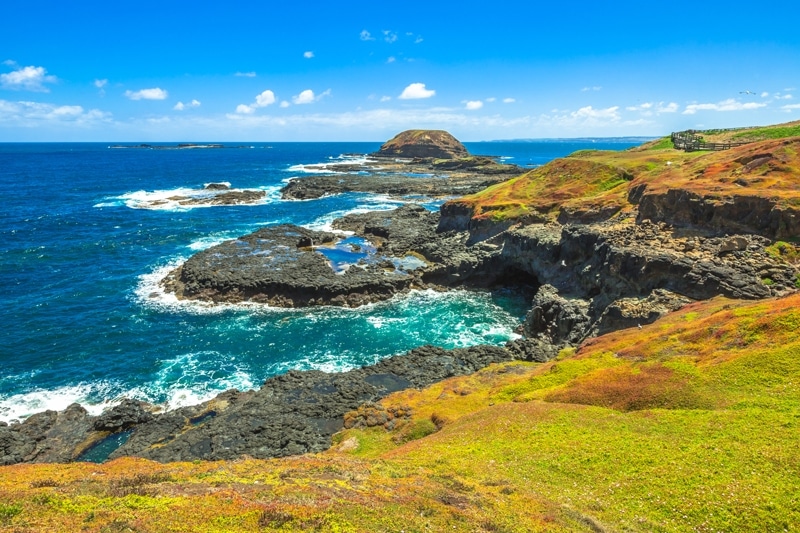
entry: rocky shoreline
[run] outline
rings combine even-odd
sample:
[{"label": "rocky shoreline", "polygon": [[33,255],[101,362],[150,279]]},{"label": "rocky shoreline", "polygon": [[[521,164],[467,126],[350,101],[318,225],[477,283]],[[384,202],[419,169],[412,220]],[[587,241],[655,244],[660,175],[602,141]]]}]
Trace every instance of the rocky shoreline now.
[{"label": "rocky shoreline", "polygon": [[[471,205],[451,201],[435,213],[413,203],[394,210],[348,215],[333,222],[334,232],[321,232],[290,225],[271,226],[197,253],[163,280],[164,289],[180,298],[212,302],[255,302],[288,307],[323,305],[356,306],[385,299],[412,289],[515,287],[531,294],[531,307],[521,328],[522,338],[500,347],[485,346],[448,350],[427,345],[362,368],[335,374],[293,371],[267,379],[257,391],[228,391],[203,404],[160,413],[154,406],[129,399],[96,418],[76,403],[62,412],[48,411],[34,415],[20,423],[0,424],[0,463],[81,461],[96,447],[113,440],[106,457],[138,456],[160,461],[233,459],[241,456],[277,457],[324,450],[330,446],[332,435],[348,424],[397,424],[410,414],[403,410],[376,416],[371,404],[392,392],[411,387],[421,388],[451,376],[467,374],[493,363],[514,360],[547,362],[566,346],[576,346],[591,337],[624,328],[643,326],[690,302],[720,296],[741,299],[759,299],[789,294],[800,286],[797,269],[770,251],[776,242],[762,232],[720,228],[707,213],[710,204],[690,203],[681,206],[686,215],[669,223],[656,217],[645,218],[635,204],[596,220],[558,221],[532,215],[509,220],[476,217]],[[335,247],[347,260],[336,262],[325,253]],[[367,190],[379,182],[375,175],[363,183]],[[458,158],[449,158],[447,165],[460,165]],[[449,147],[452,141],[442,137],[441,144]]]},{"label": "rocky shoreline", "polygon": [[497,163],[494,157],[482,156],[470,156],[458,159],[439,159],[423,158],[405,159],[370,153],[363,163],[340,162],[305,166],[306,169],[320,174],[291,179],[281,190],[282,199],[306,200],[350,192],[382,194],[397,197],[417,196],[436,197],[452,197],[475,193],[491,185],[499,183],[524,172],[524,168],[513,165]]},{"label": "rocky shoreline", "polygon": [[[514,226],[481,241],[468,229],[460,229],[458,213],[434,213],[410,204],[394,211],[349,215],[334,224],[371,240],[384,257],[397,257],[412,253],[424,258],[426,264],[410,273],[397,274],[384,267],[353,267],[355,275],[337,275],[313,247],[309,239],[334,240],[336,235],[283,226],[270,228],[197,254],[168,278],[167,284],[183,285],[183,296],[229,302],[248,293],[247,287],[267,287],[258,270],[249,268],[247,261],[261,256],[248,249],[242,264],[224,252],[238,253],[249,242],[311,259],[289,260],[300,268],[271,283],[280,291],[260,300],[295,305],[354,305],[382,299],[413,286],[442,288],[525,285],[535,293],[523,329],[524,338],[500,347],[482,346],[451,350],[425,346],[366,367],[338,374],[293,371],[270,379],[254,391],[228,391],[200,405],[158,414],[153,406],[128,400],[96,418],[76,404],[61,412],[48,411],[30,417],[22,423],[0,426],[0,463],[80,461],[92,447],[110,437],[122,436],[125,442],[109,452],[109,457],[136,456],[162,461],[231,459],[245,455],[263,458],[325,450],[333,434],[342,429],[347,414],[394,391],[410,387],[424,387],[447,377],[471,373],[491,363],[513,360],[548,361],[564,346],[573,346],[594,335],[648,323],[694,299],[705,299],[720,294],[734,298],[757,299],[793,291],[794,270],[764,252],[771,240],[755,235],[721,236],[696,230],[682,232],[661,224],[634,223],[620,219],[592,225],[539,224]],[[203,262],[213,254],[241,278],[225,278],[229,292],[220,284],[217,300],[202,291],[190,295],[189,285],[203,286],[203,272],[211,280],[216,265]],[[327,269],[326,276],[343,280],[334,298],[319,296],[332,288],[305,283]],[[309,265],[308,277],[295,275]]]}]

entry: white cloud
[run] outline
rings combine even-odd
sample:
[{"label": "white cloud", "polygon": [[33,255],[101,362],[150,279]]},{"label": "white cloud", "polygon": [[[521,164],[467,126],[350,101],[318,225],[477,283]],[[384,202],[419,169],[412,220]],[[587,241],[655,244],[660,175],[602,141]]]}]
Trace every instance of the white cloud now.
[{"label": "white cloud", "polygon": [[388,30],[383,30],[384,40],[388,43],[393,43],[397,41],[398,37],[396,33],[392,31]]},{"label": "white cloud", "polygon": [[636,106],[632,106],[626,107],[626,110],[631,111],[642,111],[651,109],[653,107],[653,103],[649,102],[647,102]]},{"label": "white cloud", "polygon": [[100,122],[108,122],[112,114],[96,109],[86,110],[80,105],[57,105],[46,103],[23,101],[15,102],[0,100],[0,124],[9,123],[23,127],[34,127],[47,124],[69,124],[85,126]]},{"label": "white cloud", "polygon": [[175,110],[182,111],[186,109],[188,107],[199,107],[201,104],[198,100],[194,99],[189,102],[190,103],[184,104],[184,103],[180,101],[172,108]]},{"label": "white cloud", "polygon": [[419,36],[415,39],[414,44],[418,44],[423,42],[424,39],[420,36]]},{"label": "white cloud", "polygon": [[770,96],[770,93],[765,91],[763,92],[762,92],[760,96],[763,98],[766,98]]},{"label": "white cloud", "polygon": [[303,53],[304,58],[310,59],[315,57],[315,55],[313,51],[307,51]]},{"label": "white cloud", "polygon": [[491,103],[496,101],[496,98],[494,97],[489,97],[484,100],[488,103]]},{"label": "white cloud", "polygon": [[94,86],[100,90],[98,91],[101,96],[105,96],[105,87],[108,83],[108,79],[95,79],[94,82]]},{"label": "white cloud", "polygon": [[590,86],[592,87],[586,86],[581,89],[582,92],[597,91],[603,90],[601,86]]},{"label": "white cloud", "polygon": [[380,102],[386,102],[391,100],[391,97],[389,96],[383,96],[380,98]]},{"label": "white cloud", "polygon": [[148,89],[143,89],[135,92],[128,90],[123,94],[127,97],[132,100],[165,100],[168,96],[168,92],[160,88],[150,88]]},{"label": "white cloud", "polygon": [[361,31],[360,35],[360,39],[363,41],[372,41],[376,39],[370,35],[372,34],[366,29]]},{"label": "white cloud", "polygon": [[318,101],[324,97],[331,95],[331,90],[329,89],[318,95],[314,94],[313,90],[308,89],[301,92],[300,94],[293,96],[292,100],[294,104],[298,105],[309,104]]},{"label": "white cloud", "polygon": [[625,107],[627,111],[638,112],[645,116],[652,116],[653,114],[672,113],[677,112],[679,108],[679,104],[672,102],[668,103],[660,102],[656,104],[651,102],[646,102],[638,105]]},{"label": "white cloud", "polygon": [[293,97],[293,103],[297,105],[308,104],[313,103],[315,99],[315,96],[312,89],[308,89],[301,92],[300,94]]},{"label": "white cloud", "polygon": [[20,68],[13,62],[6,61],[6,65],[18,68],[10,73],[0,74],[0,87],[13,90],[25,90],[35,92],[49,92],[49,88],[44,86],[45,83],[54,83],[58,80],[55,76],[47,75],[45,67],[40,67],[28,66]]},{"label": "white cloud", "polygon": [[780,108],[783,110],[789,112],[793,110],[800,109],[800,104],[792,104],[788,105],[785,105]]},{"label": "white cloud", "polygon": [[619,107],[615,106],[604,109],[595,109],[591,106],[586,106],[576,111],[569,114],[574,118],[581,119],[607,119],[613,121],[619,120],[620,116],[618,112]]},{"label": "white cloud", "polygon": [[482,108],[483,106],[483,102],[481,101],[466,101],[465,104],[465,108],[468,110],[477,110]]},{"label": "white cloud", "polygon": [[387,59],[387,63],[392,63],[396,62],[396,58],[394,56],[391,56]]},{"label": "white cloud", "polygon": [[429,90],[424,83],[412,83],[405,88],[399,97],[401,99],[422,99],[429,98],[435,95],[435,90]]},{"label": "white cloud", "polygon": [[282,102],[281,100],[280,107],[282,108],[286,108],[290,107],[291,104],[288,101],[284,100]]},{"label": "white cloud", "polygon": [[250,72],[237,72],[236,71],[235,76],[240,77],[247,77],[252,78],[257,76],[256,72],[252,71]]},{"label": "white cloud", "polygon": [[255,103],[255,107],[266,107],[276,102],[276,98],[272,90],[266,90],[256,96]]},{"label": "white cloud", "polygon": [[612,128],[617,128],[621,126],[646,124],[648,122],[641,119],[627,123],[622,121],[618,105],[607,108],[596,109],[591,106],[586,106],[574,111],[553,109],[550,114],[542,114],[533,126],[545,131],[558,132],[558,135],[578,134],[585,135],[589,131],[607,132]]},{"label": "white cloud", "polygon": [[511,103],[515,103],[517,99],[508,97],[503,99],[503,103],[509,104]]},{"label": "white cloud", "polygon": [[792,94],[786,94],[784,95],[776,95],[775,99],[776,98],[778,100],[790,100],[794,97],[793,96]]},{"label": "white cloud", "polygon": [[457,129],[472,128],[476,136],[485,135],[485,131],[492,129],[508,131],[518,127],[528,132],[531,121],[530,116],[508,119],[497,116],[478,116],[458,111],[438,108],[421,109],[417,108],[401,109],[382,109],[329,114],[297,114],[281,116],[267,115],[245,115],[229,114],[225,116],[231,123],[230,129],[238,133],[253,131],[262,134],[279,134],[283,131],[290,136],[304,135],[309,130],[318,132],[322,135],[319,140],[338,135],[352,135],[353,131],[365,132],[378,138],[387,138],[399,131],[410,129]]},{"label": "white cloud", "polygon": [[241,114],[250,114],[254,113],[256,109],[268,106],[276,102],[276,98],[274,92],[268,89],[255,96],[255,101],[251,104],[239,104],[236,109],[236,113]]},{"label": "white cloud", "polygon": [[689,115],[694,114],[698,111],[704,110],[724,112],[725,111],[736,111],[758,109],[766,106],[768,104],[752,102],[743,103],[731,98],[715,104],[710,103],[700,104],[688,104],[682,114]]}]

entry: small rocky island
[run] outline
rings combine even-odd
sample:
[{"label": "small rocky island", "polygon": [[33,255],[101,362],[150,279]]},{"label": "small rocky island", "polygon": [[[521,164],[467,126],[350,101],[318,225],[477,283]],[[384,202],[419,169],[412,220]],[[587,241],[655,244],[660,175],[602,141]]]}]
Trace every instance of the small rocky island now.
[{"label": "small rocky island", "polygon": [[518,166],[498,163],[495,157],[471,155],[460,141],[447,132],[438,130],[409,130],[401,133],[382,145],[378,151],[368,155],[363,163],[341,162],[312,165],[306,168],[322,173],[311,176],[292,179],[281,191],[284,199],[311,199],[329,195],[350,192],[364,192],[390,195],[394,197],[417,195],[432,197],[451,197],[473,193],[522,173],[526,170]]},{"label": "small rocky island", "polygon": [[162,197],[146,198],[136,202],[135,207],[141,209],[157,209],[169,207],[187,208],[217,206],[250,205],[262,203],[266,197],[266,191],[258,189],[233,189],[229,183],[207,183],[201,188],[182,191],[166,198]]},{"label": "small rocky island", "polygon": [[[784,296],[800,289],[797,246],[788,241],[798,238],[798,198],[796,168],[800,168],[800,138],[760,142],[703,157],[662,149],[578,153],[512,178],[497,187],[448,202],[436,213],[412,204],[395,210],[345,216],[334,223],[335,232],[318,232],[291,225],[271,226],[196,254],[165,278],[163,285],[180,297],[211,302],[258,302],[283,306],[337,305],[354,306],[383,299],[414,288],[514,287],[531,293],[531,307],[520,330],[524,337],[503,346],[448,350],[427,346],[346,373],[292,372],[267,379],[258,390],[226,392],[203,404],[161,414],[154,406],[128,400],[96,418],[76,404],[62,412],[46,411],[12,426],[0,425],[0,463],[80,461],[97,444],[117,439],[108,457],[136,456],[162,461],[276,457],[324,450],[330,446],[332,435],[348,424],[359,424],[359,413],[389,393],[409,387],[423,387],[444,378],[471,373],[491,363],[516,359],[541,362],[553,359],[562,348],[578,346],[596,335],[650,323],[692,301],[722,296],[749,300]],[[410,153],[402,145],[388,148],[381,158]],[[380,184],[375,180],[363,182],[365,190]],[[444,160],[453,165],[464,159],[452,157]]]}]

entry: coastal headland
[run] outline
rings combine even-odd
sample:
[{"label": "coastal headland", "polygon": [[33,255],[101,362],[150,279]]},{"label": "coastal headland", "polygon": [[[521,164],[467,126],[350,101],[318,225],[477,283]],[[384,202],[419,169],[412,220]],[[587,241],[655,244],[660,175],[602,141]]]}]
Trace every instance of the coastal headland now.
[{"label": "coastal headland", "polygon": [[[522,338],[503,346],[448,350],[427,346],[346,373],[292,372],[268,379],[257,391],[228,391],[201,405],[165,412],[129,399],[96,418],[76,404],[61,412],[48,411],[0,428],[0,464],[77,462],[111,441],[104,458],[117,459],[97,471],[121,465],[139,479],[140,496],[162,496],[160,481],[183,482],[191,475],[131,458],[166,462],[238,460],[221,483],[249,502],[257,499],[246,486],[256,460],[330,450],[326,454],[268,463],[279,475],[267,482],[290,495],[292,477],[307,488],[309,501],[302,505],[268,496],[247,524],[265,528],[309,526],[314,519],[355,523],[367,530],[377,522],[354,511],[365,502],[381,512],[394,508],[401,517],[423,516],[435,528],[456,519],[472,525],[477,518],[485,531],[512,530],[516,520],[527,529],[617,530],[681,530],[657,503],[642,504],[630,518],[618,512],[643,490],[651,490],[669,506],[685,506],[687,520],[699,528],[701,514],[718,528],[740,526],[745,501],[761,510],[765,493],[776,513],[761,523],[787,528],[800,518],[785,494],[798,475],[790,444],[797,435],[798,349],[800,270],[800,132],[787,136],[763,128],[746,144],[718,152],[680,152],[664,139],[622,152],[583,151],[534,169],[499,169],[493,159],[475,166],[447,136],[416,131],[387,143],[375,159],[411,156],[412,160],[384,163],[455,172],[447,178],[409,177],[407,181],[449,181],[444,189],[380,188],[382,166],[332,169],[345,176],[315,176],[292,181],[282,194],[293,199],[356,190],[403,196],[413,194],[456,196],[435,213],[412,204],[396,210],[344,216],[326,233],[288,225],[267,227],[196,254],[163,279],[164,288],[182,298],[216,302],[259,302],[277,306],[362,305],[417,288],[515,288],[531,293],[531,307],[521,328]],[[33,478],[27,487],[71,489],[83,466],[64,467],[64,482],[20,464],[17,471]],[[592,478],[597,494],[572,493],[566,482],[580,472]],[[710,497],[722,518],[711,518],[700,494],[717,493],[719,483],[731,490],[729,499]],[[339,482],[344,510],[324,510],[323,500],[334,492],[325,479]],[[492,180],[466,194],[458,180],[464,164],[471,179]],[[324,252],[334,246],[352,252],[352,260],[336,263]],[[682,479],[683,492],[651,485],[659,475],[673,484]],[[399,497],[365,496],[382,483]],[[444,146],[452,157],[426,153]],[[748,459],[759,472],[743,473]],[[758,486],[761,494],[734,485]]]}]

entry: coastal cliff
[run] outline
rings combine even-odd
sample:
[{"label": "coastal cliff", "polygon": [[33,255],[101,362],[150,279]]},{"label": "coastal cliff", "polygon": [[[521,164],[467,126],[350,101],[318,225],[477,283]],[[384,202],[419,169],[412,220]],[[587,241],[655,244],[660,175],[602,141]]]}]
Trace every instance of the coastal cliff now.
[{"label": "coastal cliff", "polygon": [[[47,521],[49,528],[159,531],[201,522],[219,530],[220,517],[234,521],[236,530],[336,529],[343,523],[364,531],[395,529],[424,520],[426,528],[473,530],[616,530],[746,530],[756,522],[771,530],[788,530],[800,520],[794,500],[799,378],[800,279],[798,138],[762,141],[715,154],[685,154],[651,145],[624,152],[582,152],[523,173],[483,191],[444,203],[438,213],[411,204],[389,212],[355,213],[334,221],[332,231],[316,232],[295,226],[271,226],[196,254],[162,282],[181,297],[220,302],[251,300],[286,306],[362,305],[414,288],[510,288],[530,294],[530,307],[517,339],[501,347],[479,346],[453,350],[424,346],[365,367],[338,374],[293,371],[268,379],[255,391],[228,391],[205,403],[164,413],[147,404],[128,399],[97,417],[76,404],[61,412],[45,411],[13,425],[0,424],[0,462],[9,474],[1,488],[0,523],[27,527]],[[356,257],[341,275],[323,253],[330,246],[350,247]],[[361,241],[344,243],[338,231],[347,231]],[[110,461],[102,465],[82,463],[93,457]],[[210,517],[195,516],[197,508],[209,509]],[[122,511],[106,502],[125,501]],[[682,519],[666,520],[678,508]]]}]

